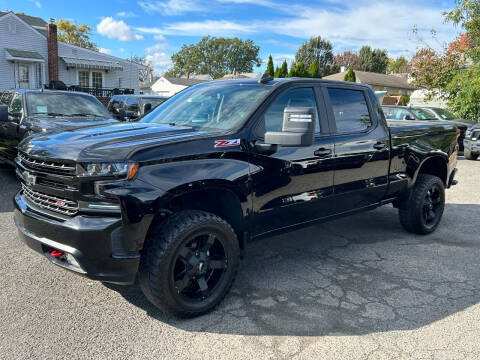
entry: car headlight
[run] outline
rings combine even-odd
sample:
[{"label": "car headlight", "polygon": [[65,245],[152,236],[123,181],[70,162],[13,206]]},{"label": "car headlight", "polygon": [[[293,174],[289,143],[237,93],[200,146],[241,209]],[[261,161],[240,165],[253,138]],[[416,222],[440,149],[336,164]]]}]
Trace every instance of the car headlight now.
[{"label": "car headlight", "polygon": [[87,163],[77,164],[77,175],[84,177],[120,177],[128,179],[132,179],[136,174],[138,170],[138,163],[115,162],[113,163]]},{"label": "car headlight", "polygon": [[467,129],[465,133],[465,137],[469,137],[471,135],[472,131]]}]

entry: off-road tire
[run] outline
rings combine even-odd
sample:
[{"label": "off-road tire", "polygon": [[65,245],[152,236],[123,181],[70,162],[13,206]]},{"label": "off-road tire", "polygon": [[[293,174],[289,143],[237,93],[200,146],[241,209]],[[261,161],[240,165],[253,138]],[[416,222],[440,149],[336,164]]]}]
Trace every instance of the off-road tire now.
[{"label": "off-road tire", "polygon": [[464,149],[464,157],[468,160],[477,160],[479,156],[478,152],[477,154],[472,154],[470,150],[468,149]]},{"label": "off-road tire", "polygon": [[[412,233],[424,235],[431,233],[438,227],[443,214],[445,203],[445,193],[443,181],[439,177],[427,174],[419,174],[413,188],[409,190],[408,195],[399,202],[399,216],[400,222],[404,229]],[[427,225],[425,218],[424,220],[423,209],[424,203],[427,193],[434,185],[439,189],[441,197],[441,201],[439,204],[439,212],[433,224]]]},{"label": "off-road tire", "polygon": [[[227,222],[216,215],[204,211],[194,210],[187,210],[173,214],[163,221],[153,224],[141,257],[139,273],[139,281],[141,289],[150,302],[163,311],[173,315],[186,318],[198,316],[210,311],[222,301],[232,286],[239,266],[240,258],[239,243],[235,232]],[[228,261],[224,281],[220,284],[217,293],[205,299],[195,306],[187,305],[178,299],[172,286],[169,278],[172,274],[177,251],[193,232],[203,228],[209,228],[221,234],[225,240],[226,247],[225,252]]]}]

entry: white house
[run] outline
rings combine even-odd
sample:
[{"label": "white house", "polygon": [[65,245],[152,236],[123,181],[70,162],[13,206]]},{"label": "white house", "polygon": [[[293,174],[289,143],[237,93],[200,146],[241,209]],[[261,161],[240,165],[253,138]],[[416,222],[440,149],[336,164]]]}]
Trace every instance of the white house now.
[{"label": "white house", "polygon": [[132,89],[137,93],[139,89],[139,70],[142,66],[110,55],[57,41],[57,26],[52,20],[49,24],[40,18],[11,12],[0,12],[0,91],[13,88],[39,88],[53,80],[60,80],[68,86],[74,85],[91,88],[123,88]]},{"label": "white house", "polygon": [[203,80],[188,78],[179,78],[167,77],[161,76],[151,87],[151,88],[155,94],[160,95],[166,96],[170,97],[188,87],[207,81],[208,80]]}]

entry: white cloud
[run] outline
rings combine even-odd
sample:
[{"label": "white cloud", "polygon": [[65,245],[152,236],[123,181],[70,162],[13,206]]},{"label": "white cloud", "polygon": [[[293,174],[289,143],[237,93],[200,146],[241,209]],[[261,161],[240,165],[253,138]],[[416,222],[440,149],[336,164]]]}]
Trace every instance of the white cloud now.
[{"label": "white cloud", "polygon": [[100,47],[98,50],[100,53],[109,54],[113,53],[112,52],[112,50],[105,48]]},{"label": "white cloud", "polygon": [[29,0],[30,2],[34,4],[37,8],[42,8],[42,5],[40,1],[33,0]]},{"label": "white cloud", "polygon": [[118,49],[120,53],[124,53],[125,51],[125,49],[124,48],[120,48]]},{"label": "white cloud", "polygon": [[154,36],[154,40],[160,41],[164,41],[165,39],[164,35],[160,34],[158,34]]},{"label": "white cloud", "polygon": [[280,8],[284,5],[273,2],[275,1],[263,0],[217,0],[218,2],[223,3],[244,4],[250,4],[268,7],[275,8]]},{"label": "white cloud", "polygon": [[248,34],[256,32],[258,29],[249,25],[245,25],[225,20],[208,20],[201,22],[180,22],[167,24],[162,28],[148,28],[142,27],[136,28],[137,31],[145,33],[164,35],[162,34],[171,35],[180,35],[203,36],[207,35],[218,36],[233,36],[239,34]]},{"label": "white cloud", "polygon": [[130,11],[121,11],[123,12],[119,12],[115,15],[118,17],[128,18],[137,17],[138,15]]},{"label": "white cloud", "polygon": [[163,73],[167,70],[172,66],[172,62],[170,57],[171,56],[164,52],[153,52],[155,53],[148,54],[145,58],[147,62],[151,63],[156,73]]},{"label": "white cloud", "polygon": [[[419,44],[412,40],[409,34],[414,25],[418,24],[420,30],[427,33],[433,28],[437,30],[437,37],[440,42],[450,41],[455,38],[457,31],[451,24],[445,24],[442,13],[443,9],[439,6],[431,6],[423,2],[412,0],[397,2],[382,0],[377,1],[373,7],[369,0],[362,0],[338,3],[334,0],[330,0],[334,5],[330,7],[321,7],[292,4],[280,4],[279,11],[290,15],[273,18],[274,20],[261,20],[253,18],[245,22],[232,21],[219,19],[187,22],[170,22],[161,27],[145,28],[136,28],[140,32],[160,35],[201,36],[207,35],[218,36],[235,36],[239,35],[250,36],[257,34],[273,34],[287,36],[305,40],[312,36],[320,35],[333,43],[336,50],[350,49],[357,50],[363,45],[369,45],[376,48],[386,49],[394,55],[412,55],[417,49]],[[216,0],[225,3],[255,3],[267,6],[272,3],[268,0]]]},{"label": "white cloud", "polygon": [[152,54],[165,51],[167,47],[167,44],[165,43],[158,43],[146,48],[145,51],[148,54]]},{"label": "white cloud", "polygon": [[115,38],[121,41],[138,40],[142,40],[144,36],[137,34],[133,33],[130,26],[126,24],[123,20],[116,21],[111,17],[105,17],[97,26],[97,30],[99,34],[106,36],[109,38]]},{"label": "white cloud", "polygon": [[208,9],[205,7],[196,0],[179,0],[157,1],[139,1],[139,5],[147,12],[158,12],[164,15],[178,15],[189,12],[200,12],[205,11]]}]

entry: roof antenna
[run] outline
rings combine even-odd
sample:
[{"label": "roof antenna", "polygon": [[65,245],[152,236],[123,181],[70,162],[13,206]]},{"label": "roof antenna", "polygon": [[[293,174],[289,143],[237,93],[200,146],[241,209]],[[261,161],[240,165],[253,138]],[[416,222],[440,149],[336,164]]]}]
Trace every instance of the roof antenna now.
[{"label": "roof antenna", "polygon": [[264,73],[258,81],[258,83],[263,84],[265,84],[273,80],[274,80],[274,78],[268,74],[266,73]]}]

